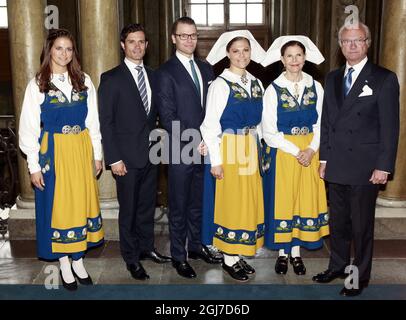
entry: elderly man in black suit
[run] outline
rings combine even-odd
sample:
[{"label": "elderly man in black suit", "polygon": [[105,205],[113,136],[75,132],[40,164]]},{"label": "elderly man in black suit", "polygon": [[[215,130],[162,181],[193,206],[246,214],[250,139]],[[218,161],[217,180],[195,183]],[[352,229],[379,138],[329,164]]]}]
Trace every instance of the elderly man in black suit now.
[{"label": "elderly man in black suit", "polygon": [[121,35],[121,46],[125,55],[124,61],[118,66],[102,74],[99,89],[99,104],[102,139],[106,164],[110,166],[116,180],[119,208],[119,224],[120,246],[121,253],[133,278],[140,280],[148,279],[149,277],[139,260],[149,259],[157,263],[171,262],[171,258],[161,255],[154,247],[154,219],[157,185],[157,166],[151,163],[149,157],[149,148],[151,144],[149,137],[151,131],[156,127],[157,111],[152,98],[152,92],[154,88],[154,72],[142,63],[148,44],[145,32],[142,26],[138,24],[131,24],[123,28]]},{"label": "elderly man in black suit", "polygon": [[339,293],[345,296],[358,296],[368,284],[370,278],[372,263],[374,232],[375,204],[380,185],[386,184],[389,175],[394,172],[399,132],[399,85],[396,74],[368,61],[367,54],[371,41],[370,31],[366,25],[360,24],[344,25],[339,32],[339,43],[347,62],[345,66],[328,74],[326,79],[321,128],[320,163],[320,176],[329,182],[331,249],[329,266],[327,270],[313,277],[314,282],[327,283],[339,277],[344,279],[346,267],[350,264],[351,244],[353,240],[355,255],[353,264],[358,270],[359,286],[345,286]]},{"label": "elderly man in black suit", "polygon": [[[172,41],[176,48],[176,53],[164,64],[157,71],[157,87],[156,96],[160,120],[163,126],[169,133],[171,144],[171,159],[168,169],[169,213],[169,226],[173,264],[179,275],[188,278],[196,278],[196,273],[188,263],[187,258],[204,260],[208,263],[222,263],[222,257],[211,251],[201,243],[203,176],[204,167],[201,156],[198,162],[189,163],[180,157],[180,150],[176,150],[176,144],[182,148],[187,145],[195,143],[192,149],[196,151],[201,138],[199,129],[205,115],[206,97],[209,83],[214,79],[214,74],[210,65],[194,57],[198,36],[195,22],[190,17],[183,17],[175,21],[172,30]],[[191,139],[184,141],[180,140],[190,129],[199,136],[199,141]],[[172,130],[177,124],[179,133]],[[188,251],[186,252],[186,242]]]}]

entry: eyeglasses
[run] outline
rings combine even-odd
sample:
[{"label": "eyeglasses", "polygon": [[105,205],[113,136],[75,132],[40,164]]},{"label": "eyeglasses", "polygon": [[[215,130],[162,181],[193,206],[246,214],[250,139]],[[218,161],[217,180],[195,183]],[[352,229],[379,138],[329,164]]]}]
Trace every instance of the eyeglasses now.
[{"label": "eyeglasses", "polygon": [[354,45],[359,46],[365,43],[368,39],[369,38],[364,38],[366,39],[358,39],[352,40],[346,39],[340,40],[342,45],[345,46],[350,46],[352,44],[356,44]]},{"label": "eyeglasses", "polygon": [[182,40],[188,40],[190,38],[192,40],[196,40],[198,38],[199,34],[194,33],[192,34],[188,34],[184,33],[182,34],[174,34],[177,36]]}]

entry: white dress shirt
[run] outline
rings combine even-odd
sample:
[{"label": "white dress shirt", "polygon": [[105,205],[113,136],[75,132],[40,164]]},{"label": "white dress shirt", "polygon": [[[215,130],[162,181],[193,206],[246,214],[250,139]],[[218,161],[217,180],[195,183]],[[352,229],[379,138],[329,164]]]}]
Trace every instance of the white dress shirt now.
[{"label": "white dress shirt", "polygon": [[147,92],[148,100],[148,113],[151,108],[151,102],[152,94],[150,85],[147,73],[143,64],[143,62],[139,65],[131,61],[127,58],[126,59],[125,57],[124,62],[130,71],[136,83],[136,84],[138,88],[138,72],[136,69],[137,66],[141,66],[142,68],[141,72],[145,73],[144,74],[145,83]]},{"label": "white dress shirt", "polygon": [[[208,150],[212,167],[217,166],[222,164],[220,147],[222,131],[220,120],[224,110],[226,108],[230,92],[229,86],[220,76],[231,82],[237,83],[245,89],[251,96],[251,82],[257,80],[262,90],[264,91],[262,84],[259,79],[256,79],[254,76],[247,72],[248,83],[246,84],[242,83],[241,76],[233,73],[227,69],[225,69],[222,74],[213,81],[208,90],[206,112],[205,118],[200,128],[204,142],[206,143]],[[262,133],[258,132],[260,138]],[[261,129],[258,124],[258,129]]]},{"label": "white dress shirt", "polygon": [[[45,101],[45,94],[40,92],[35,77],[28,84],[25,92],[20,119],[19,132],[19,147],[27,156],[28,167],[31,174],[37,172],[41,171],[38,154],[40,149],[39,139],[41,131],[41,119],[40,121],[41,109],[40,105]],[[88,88],[88,96],[87,101],[88,113],[85,122],[86,127],[88,128],[92,143],[95,160],[102,160],[102,156],[101,137],[99,120],[97,102],[97,95],[93,84],[89,76],[85,73],[85,84]],[[59,80],[59,75],[55,74],[51,76],[51,80],[54,85],[65,94],[67,99],[71,99],[72,85],[68,76],[68,72],[64,72],[65,81]]]},{"label": "white dress shirt", "polygon": [[[300,148],[285,138],[284,133],[279,131],[277,125],[277,115],[278,97],[275,89],[273,85],[269,85],[264,94],[264,110],[262,116],[262,133],[264,141],[271,147],[280,149],[285,152],[289,153],[296,157],[300,150]],[[317,97],[316,109],[318,116],[317,122],[313,126],[313,130],[314,136],[309,146],[315,153],[318,149],[320,144],[320,126],[322,110],[324,90],[319,82],[315,81]],[[313,79],[309,74],[302,72],[303,77],[301,81],[297,82],[299,91],[299,96],[298,101],[301,101],[304,93],[305,87],[311,87],[313,84]],[[280,87],[285,88],[293,95],[295,91],[295,83],[289,80],[285,77],[285,73],[283,73],[273,82]]]},{"label": "white dress shirt", "polygon": [[194,80],[192,70],[190,63],[190,60],[192,60],[197,74],[200,86],[201,98],[201,105],[203,105],[203,81],[201,73],[198,66],[197,65],[194,60],[194,56],[192,55],[191,59],[187,57],[178,51],[176,51],[176,56],[180,61],[184,67],[185,67],[189,74],[193,82],[194,82]]},{"label": "white dress shirt", "polygon": [[362,61],[357,64],[352,66],[350,65],[349,64],[347,60],[345,71],[344,74],[344,78],[347,74],[350,67],[351,69],[351,66],[354,70],[351,76],[352,76],[352,81],[350,89],[351,89],[357,79],[363,68],[367,62],[368,61],[368,57],[365,57]]}]

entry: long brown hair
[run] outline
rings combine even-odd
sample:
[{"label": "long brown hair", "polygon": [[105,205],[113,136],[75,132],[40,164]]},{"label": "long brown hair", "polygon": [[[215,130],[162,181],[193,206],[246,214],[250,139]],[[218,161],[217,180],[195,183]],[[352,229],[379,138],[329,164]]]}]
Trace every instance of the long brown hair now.
[{"label": "long brown hair", "polygon": [[40,59],[41,66],[36,76],[36,80],[41,93],[48,92],[50,89],[50,82],[52,71],[51,54],[51,50],[55,42],[59,38],[65,38],[69,39],[72,43],[73,52],[72,53],[72,58],[71,62],[67,66],[68,74],[72,83],[73,89],[80,92],[88,89],[85,85],[85,75],[81,69],[77,47],[74,39],[72,34],[68,30],[62,29],[54,29],[50,31],[44,45]]}]

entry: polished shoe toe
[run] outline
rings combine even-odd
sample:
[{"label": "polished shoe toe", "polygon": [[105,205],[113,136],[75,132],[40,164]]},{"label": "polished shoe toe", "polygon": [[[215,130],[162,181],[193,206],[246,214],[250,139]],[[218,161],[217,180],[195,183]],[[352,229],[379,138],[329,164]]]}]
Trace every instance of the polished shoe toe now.
[{"label": "polished shoe toe", "polygon": [[79,282],[82,285],[93,285],[93,282],[89,274],[88,277],[84,278],[80,278],[76,273],[73,268],[72,266],[72,272],[75,277]]},{"label": "polished shoe toe", "polygon": [[223,262],[223,258],[222,255],[216,255],[210,252],[209,248],[203,245],[200,251],[188,251],[188,258],[191,259],[195,260],[199,259],[203,260],[207,263],[212,264],[218,264]]},{"label": "polished shoe toe", "polygon": [[343,279],[345,279],[346,275],[343,271],[333,271],[329,269],[326,270],[312,277],[312,280],[319,283],[328,283],[338,278]]},{"label": "polished shoe toe", "polygon": [[275,272],[278,274],[286,274],[288,269],[288,257],[284,256],[279,256],[275,264]]},{"label": "polished shoe toe", "polygon": [[142,263],[135,263],[133,264],[127,264],[127,270],[130,271],[131,276],[135,279],[138,280],[146,280],[150,278],[141,264]]},{"label": "polished shoe toe", "polygon": [[249,275],[255,274],[255,269],[250,265],[243,259],[240,259],[238,262],[248,276]]},{"label": "polished shoe toe", "polygon": [[290,264],[292,264],[294,272],[298,275],[305,275],[306,271],[306,268],[301,257],[296,257],[294,258],[290,257]]},{"label": "polished shoe toe", "polygon": [[340,295],[348,297],[354,297],[360,295],[363,291],[364,288],[368,287],[368,281],[364,282],[360,282],[358,286],[358,288],[347,288],[345,287],[341,289],[340,294]]},{"label": "polished shoe toe", "polygon": [[161,254],[155,249],[151,251],[146,251],[141,253],[139,258],[141,259],[139,260],[150,260],[156,263],[160,264],[170,262],[172,261],[172,258]]},{"label": "polished shoe toe", "polygon": [[77,284],[76,279],[74,282],[70,283],[65,282],[65,281],[62,275],[62,271],[60,269],[60,275],[62,282],[63,287],[69,291],[76,291],[78,287]]},{"label": "polished shoe toe", "polygon": [[196,274],[192,267],[191,267],[187,261],[182,262],[178,261],[173,261],[172,264],[173,266],[176,270],[179,275],[186,278],[196,278],[197,275]]},{"label": "polished shoe toe", "polygon": [[227,266],[224,262],[222,265],[223,270],[227,273],[234,279],[238,281],[244,282],[248,280],[249,278],[247,274],[244,270],[239,262],[237,262],[232,266]]}]

